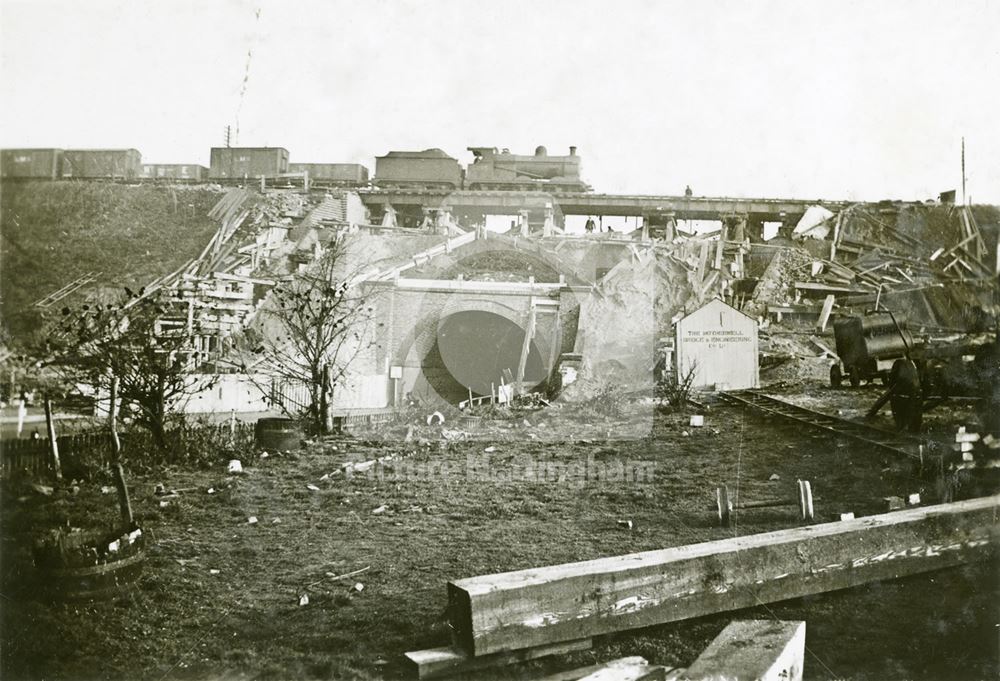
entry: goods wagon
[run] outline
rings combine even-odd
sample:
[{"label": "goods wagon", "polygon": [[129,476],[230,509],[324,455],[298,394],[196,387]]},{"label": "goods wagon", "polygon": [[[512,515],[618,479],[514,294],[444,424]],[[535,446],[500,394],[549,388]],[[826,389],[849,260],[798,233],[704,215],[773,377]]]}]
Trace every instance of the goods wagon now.
[{"label": "goods wagon", "polygon": [[150,179],[176,180],[187,181],[201,181],[207,179],[208,175],[208,169],[203,166],[192,164],[143,164],[142,169],[142,177]]},{"label": "goods wagon", "polygon": [[499,153],[494,147],[468,147],[476,159],[467,167],[465,189],[515,189],[524,190],[541,189],[553,191],[587,191],[591,188],[580,178],[581,159],[576,153],[576,147],[570,147],[567,156],[548,156],[545,146],[538,146],[533,156],[512,154],[506,149]]},{"label": "goods wagon", "polygon": [[376,157],[376,165],[374,184],[381,188],[392,187],[422,189],[461,189],[463,184],[463,171],[458,161],[439,149],[435,148],[421,151],[392,151],[384,156]]},{"label": "goods wagon", "polygon": [[3,149],[0,153],[0,176],[4,178],[47,179],[51,180],[60,177],[61,172],[63,151],[59,149]]},{"label": "goods wagon", "polygon": [[271,177],[288,172],[289,153],[286,149],[275,147],[212,147],[210,153],[210,162],[209,179],[236,179],[266,177]]},{"label": "goods wagon", "polygon": [[65,178],[88,179],[135,179],[140,177],[142,173],[141,154],[137,149],[94,149],[90,150],[68,149],[63,152],[61,177]]},{"label": "goods wagon", "polygon": [[368,169],[361,164],[345,163],[289,163],[289,173],[308,172],[310,180],[322,183],[340,184],[347,186],[363,186],[368,183],[369,173]]}]

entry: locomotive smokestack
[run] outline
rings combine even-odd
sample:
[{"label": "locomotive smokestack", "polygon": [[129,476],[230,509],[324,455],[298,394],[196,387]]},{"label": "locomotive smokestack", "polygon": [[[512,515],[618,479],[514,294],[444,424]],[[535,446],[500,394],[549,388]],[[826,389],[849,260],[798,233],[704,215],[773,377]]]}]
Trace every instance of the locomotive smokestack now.
[{"label": "locomotive smokestack", "polygon": [[569,149],[569,154],[570,156],[574,156],[576,155],[577,147],[575,146],[570,146]]}]

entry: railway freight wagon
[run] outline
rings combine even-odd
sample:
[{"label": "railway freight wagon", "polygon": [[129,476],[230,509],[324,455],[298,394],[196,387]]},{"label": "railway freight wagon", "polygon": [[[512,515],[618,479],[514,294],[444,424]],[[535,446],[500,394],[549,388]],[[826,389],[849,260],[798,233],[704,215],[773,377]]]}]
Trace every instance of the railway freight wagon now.
[{"label": "railway freight wagon", "polygon": [[21,178],[26,179],[42,179],[53,180],[61,176],[63,150],[59,149],[2,149],[0,153],[0,177],[7,179]]},{"label": "railway freight wagon", "polygon": [[441,189],[461,189],[463,184],[463,171],[458,161],[439,149],[435,148],[421,151],[392,151],[384,156],[376,157],[376,165],[374,183],[377,187],[384,188]]},{"label": "railway freight wagon", "polygon": [[538,146],[533,156],[512,154],[506,149],[499,153],[495,147],[468,147],[476,159],[468,166],[465,181],[465,188],[470,190],[483,189],[520,190],[587,191],[591,188],[580,179],[581,159],[576,153],[576,147],[570,147],[568,156],[548,156],[545,146]]},{"label": "railway freight wagon", "polygon": [[288,172],[289,152],[283,148],[262,147],[258,148],[244,147],[212,147],[210,153],[210,161],[209,178],[217,180],[271,177]]},{"label": "railway freight wagon", "polygon": [[147,179],[164,180],[190,181],[194,182],[206,180],[208,176],[208,169],[203,166],[192,164],[143,164],[142,169],[142,177]]},{"label": "railway freight wagon", "polygon": [[361,164],[345,163],[289,163],[288,172],[293,173],[308,172],[310,181],[318,182],[322,184],[332,184],[344,186],[359,187],[368,185],[369,173],[367,168]]},{"label": "railway freight wagon", "polygon": [[135,149],[94,149],[88,150],[68,149],[63,151],[62,160],[61,177],[67,179],[121,179],[132,180],[142,176],[141,153]]}]

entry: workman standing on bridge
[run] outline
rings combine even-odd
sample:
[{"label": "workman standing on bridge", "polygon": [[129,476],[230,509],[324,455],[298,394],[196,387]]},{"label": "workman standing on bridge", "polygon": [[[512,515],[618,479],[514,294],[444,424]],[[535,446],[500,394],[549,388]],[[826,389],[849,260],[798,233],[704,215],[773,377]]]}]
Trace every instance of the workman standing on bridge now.
[{"label": "workman standing on bridge", "polygon": [[585,231],[588,233],[593,233],[595,229],[596,224],[592,217],[588,217],[588,219],[585,225]]}]

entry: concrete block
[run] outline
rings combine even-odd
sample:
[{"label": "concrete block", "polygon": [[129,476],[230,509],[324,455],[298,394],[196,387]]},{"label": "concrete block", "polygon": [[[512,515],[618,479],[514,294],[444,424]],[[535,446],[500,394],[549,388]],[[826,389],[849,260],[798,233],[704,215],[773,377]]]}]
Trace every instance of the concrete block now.
[{"label": "concrete block", "polygon": [[801,681],[803,672],[806,626],[804,621],[751,620],[732,622],[722,631],[680,678],[691,681],[706,681],[710,679],[725,679],[729,681]]},{"label": "concrete block", "polygon": [[908,495],[907,502],[908,505],[912,506],[921,504],[921,495],[918,493],[912,493]]}]

